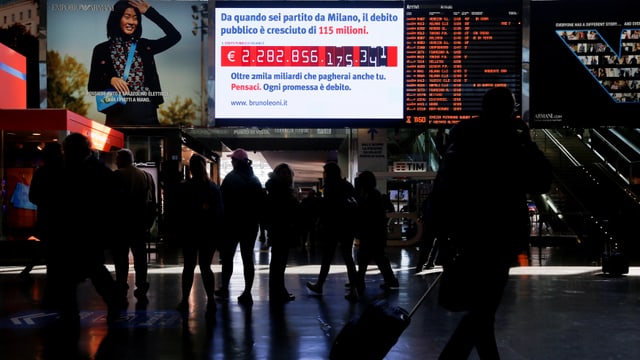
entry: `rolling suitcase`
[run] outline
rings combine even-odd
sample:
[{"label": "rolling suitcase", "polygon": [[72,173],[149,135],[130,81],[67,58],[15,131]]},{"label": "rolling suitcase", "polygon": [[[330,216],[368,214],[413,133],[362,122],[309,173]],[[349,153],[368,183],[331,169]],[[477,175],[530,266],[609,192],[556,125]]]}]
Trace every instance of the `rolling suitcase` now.
[{"label": "rolling suitcase", "polygon": [[621,276],[629,273],[629,262],[627,258],[620,249],[619,244],[611,241],[607,241],[605,245],[605,251],[603,252],[601,261],[602,263],[602,272],[611,276]]},{"label": "rolling suitcase", "polygon": [[384,299],[377,300],[368,305],[359,317],[353,319],[346,324],[337,335],[330,352],[329,359],[334,360],[341,360],[345,359],[354,360],[370,360],[383,359],[389,351],[396,343],[400,336],[410,323],[411,317],[433,289],[442,275],[440,272],[433,282],[410,311],[404,309],[400,307],[391,305]]}]

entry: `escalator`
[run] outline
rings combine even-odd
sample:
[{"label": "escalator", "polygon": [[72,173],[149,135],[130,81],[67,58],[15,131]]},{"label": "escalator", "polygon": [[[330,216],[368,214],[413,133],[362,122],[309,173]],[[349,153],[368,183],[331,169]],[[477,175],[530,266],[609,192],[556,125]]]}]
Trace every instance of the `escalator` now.
[{"label": "escalator", "polygon": [[[615,242],[630,256],[630,260],[637,257],[639,239],[634,239],[634,234],[640,234],[640,227],[636,219],[640,219],[640,200],[632,190],[629,184],[612,165],[611,160],[625,158],[629,161],[633,161],[634,152],[632,148],[625,145],[618,135],[606,129],[590,130],[591,144],[585,141],[572,131],[564,129],[557,130],[539,129],[534,131],[534,139],[552,163],[554,175],[554,186],[551,192],[546,195],[546,203],[553,204],[552,210],[543,207],[542,211],[546,211],[545,215],[556,233],[575,234],[575,247],[589,263],[598,263],[606,243]],[[600,150],[596,152],[592,145],[596,145]],[[616,146],[621,149],[615,152]]]}]

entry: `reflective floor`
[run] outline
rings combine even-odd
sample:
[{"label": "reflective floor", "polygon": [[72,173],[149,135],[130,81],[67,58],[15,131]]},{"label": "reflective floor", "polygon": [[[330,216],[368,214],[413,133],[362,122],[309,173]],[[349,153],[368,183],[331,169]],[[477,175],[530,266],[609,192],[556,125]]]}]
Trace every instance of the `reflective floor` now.
[{"label": "reflective floor", "polygon": [[[45,279],[44,268],[38,265],[32,272],[33,283],[18,278],[21,267],[9,266],[0,267],[0,359],[302,359],[327,359],[335,336],[349,319],[358,314],[374,298],[385,297],[392,303],[410,310],[440,269],[416,274],[414,268],[417,253],[416,248],[390,247],[388,253],[401,285],[400,289],[385,293],[379,286],[382,279],[375,266],[370,266],[365,297],[354,303],[344,300],[346,271],[337,255],[322,296],[311,295],[305,288],[306,281],[314,281],[319,270],[319,253],[312,248],[292,249],[286,280],[288,288],[297,298],[293,302],[271,307],[268,298],[268,251],[261,251],[257,242],[255,254],[257,274],[253,292],[254,305],[246,307],[237,303],[243,284],[241,260],[237,253],[230,300],[219,301],[215,324],[208,325],[204,318],[206,299],[198,276],[193,288],[188,316],[184,317],[174,309],[179,301],[181,262],[180,253],[163,247],[151,254],[149,303],[144,310],[138,309],[131,291],[128,315],[111,328],[106,325],[104,305],[89,281],[80,285],[78,294],[81,305],[81,326],[78,332],[62,331],[51,325],[57,314],[43,312],[39,304]],[[498,345],[503,359],[637,359],[640,352],[640,268],[632,267],[628,275],[616,278],[603,276],[598,266],[566,266],[540,261],[544,266],[519,267],[513,269],[496,322]],[[415,313],[410,324],[386,358],[395,360],[436,359],[461,315],[447,312],[437,306],[435,291]],[[537,257],[553,258],[550,254],[534,251]],[[215,260],[214,270],[219,276],[220,266]],[[539,259],[530,262],[537,265]]]}]

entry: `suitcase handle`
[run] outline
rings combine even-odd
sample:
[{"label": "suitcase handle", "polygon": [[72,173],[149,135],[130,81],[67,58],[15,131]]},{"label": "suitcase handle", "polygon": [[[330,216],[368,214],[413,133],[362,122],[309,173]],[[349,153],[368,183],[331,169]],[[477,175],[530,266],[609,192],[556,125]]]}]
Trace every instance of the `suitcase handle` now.
[{"label": "suitcase handle", "polygon": [[435,287],[442,275],[442,272],[440,272],[435,279],[429,286],[427,289],[408,314],[408,316],[410,319],[415,312],[416,312],[419,307],[424,301]]}]

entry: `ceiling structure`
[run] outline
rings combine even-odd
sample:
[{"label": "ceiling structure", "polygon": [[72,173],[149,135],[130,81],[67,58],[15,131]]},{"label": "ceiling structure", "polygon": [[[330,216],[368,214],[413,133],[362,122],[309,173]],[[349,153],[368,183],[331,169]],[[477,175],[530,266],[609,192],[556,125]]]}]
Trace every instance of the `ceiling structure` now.
[{"label": "ceiling structure", "polygon": [[[281,129],[233,128],[199,128],[195,129],[185,128],[182,132],[202,146],[193,149],[199,152],[205,148],[215,152],[217,156],[241,147],[249,152],[251,159],[251,153],[261,153],[255,158],[263,158],[272,169],[279,164],[285,162],[291,165],[295,173],[295,182],[300,186],[311,186],[318,183],[322,177],[323,165],[328,161],[336,161],[338,152],[348,145],[350,129]],[[56,141],[61,136],[65,136],[63,131],[43,130],[36,134],[31,131],[16,131],[4,134],[10,140],[38,144],[51,141]],[[193,143],[187,145],[193,147]]]},{"label": "ceiling structure", "polygon": [[283,162],[289,163],[295,172],[295,182],[300,185],[315,184],[322,178],[323,166],[327,161],[337,160],[337,151],[347,144],[349,130],[345,129],[269,129],[247,128],[197,128],[192,129],[183,129],[184,132],[207,148],[217,151],[221,148],[223,152],[231,151],[237,148],[242,148],[251,154],[259,152],[271,168]]},{"label": "ceiling structure", "polygon": [[294,172],[294,179],[297,184],[306,184],[317,183],[322,178],[323,166],[328,160],[335,160],[334,155],[330,153],[321,151],[306,151],[294,150],[292,151],[261,151],[262,155],[272,168],[281,163],[288,163],[292,168]]}]

